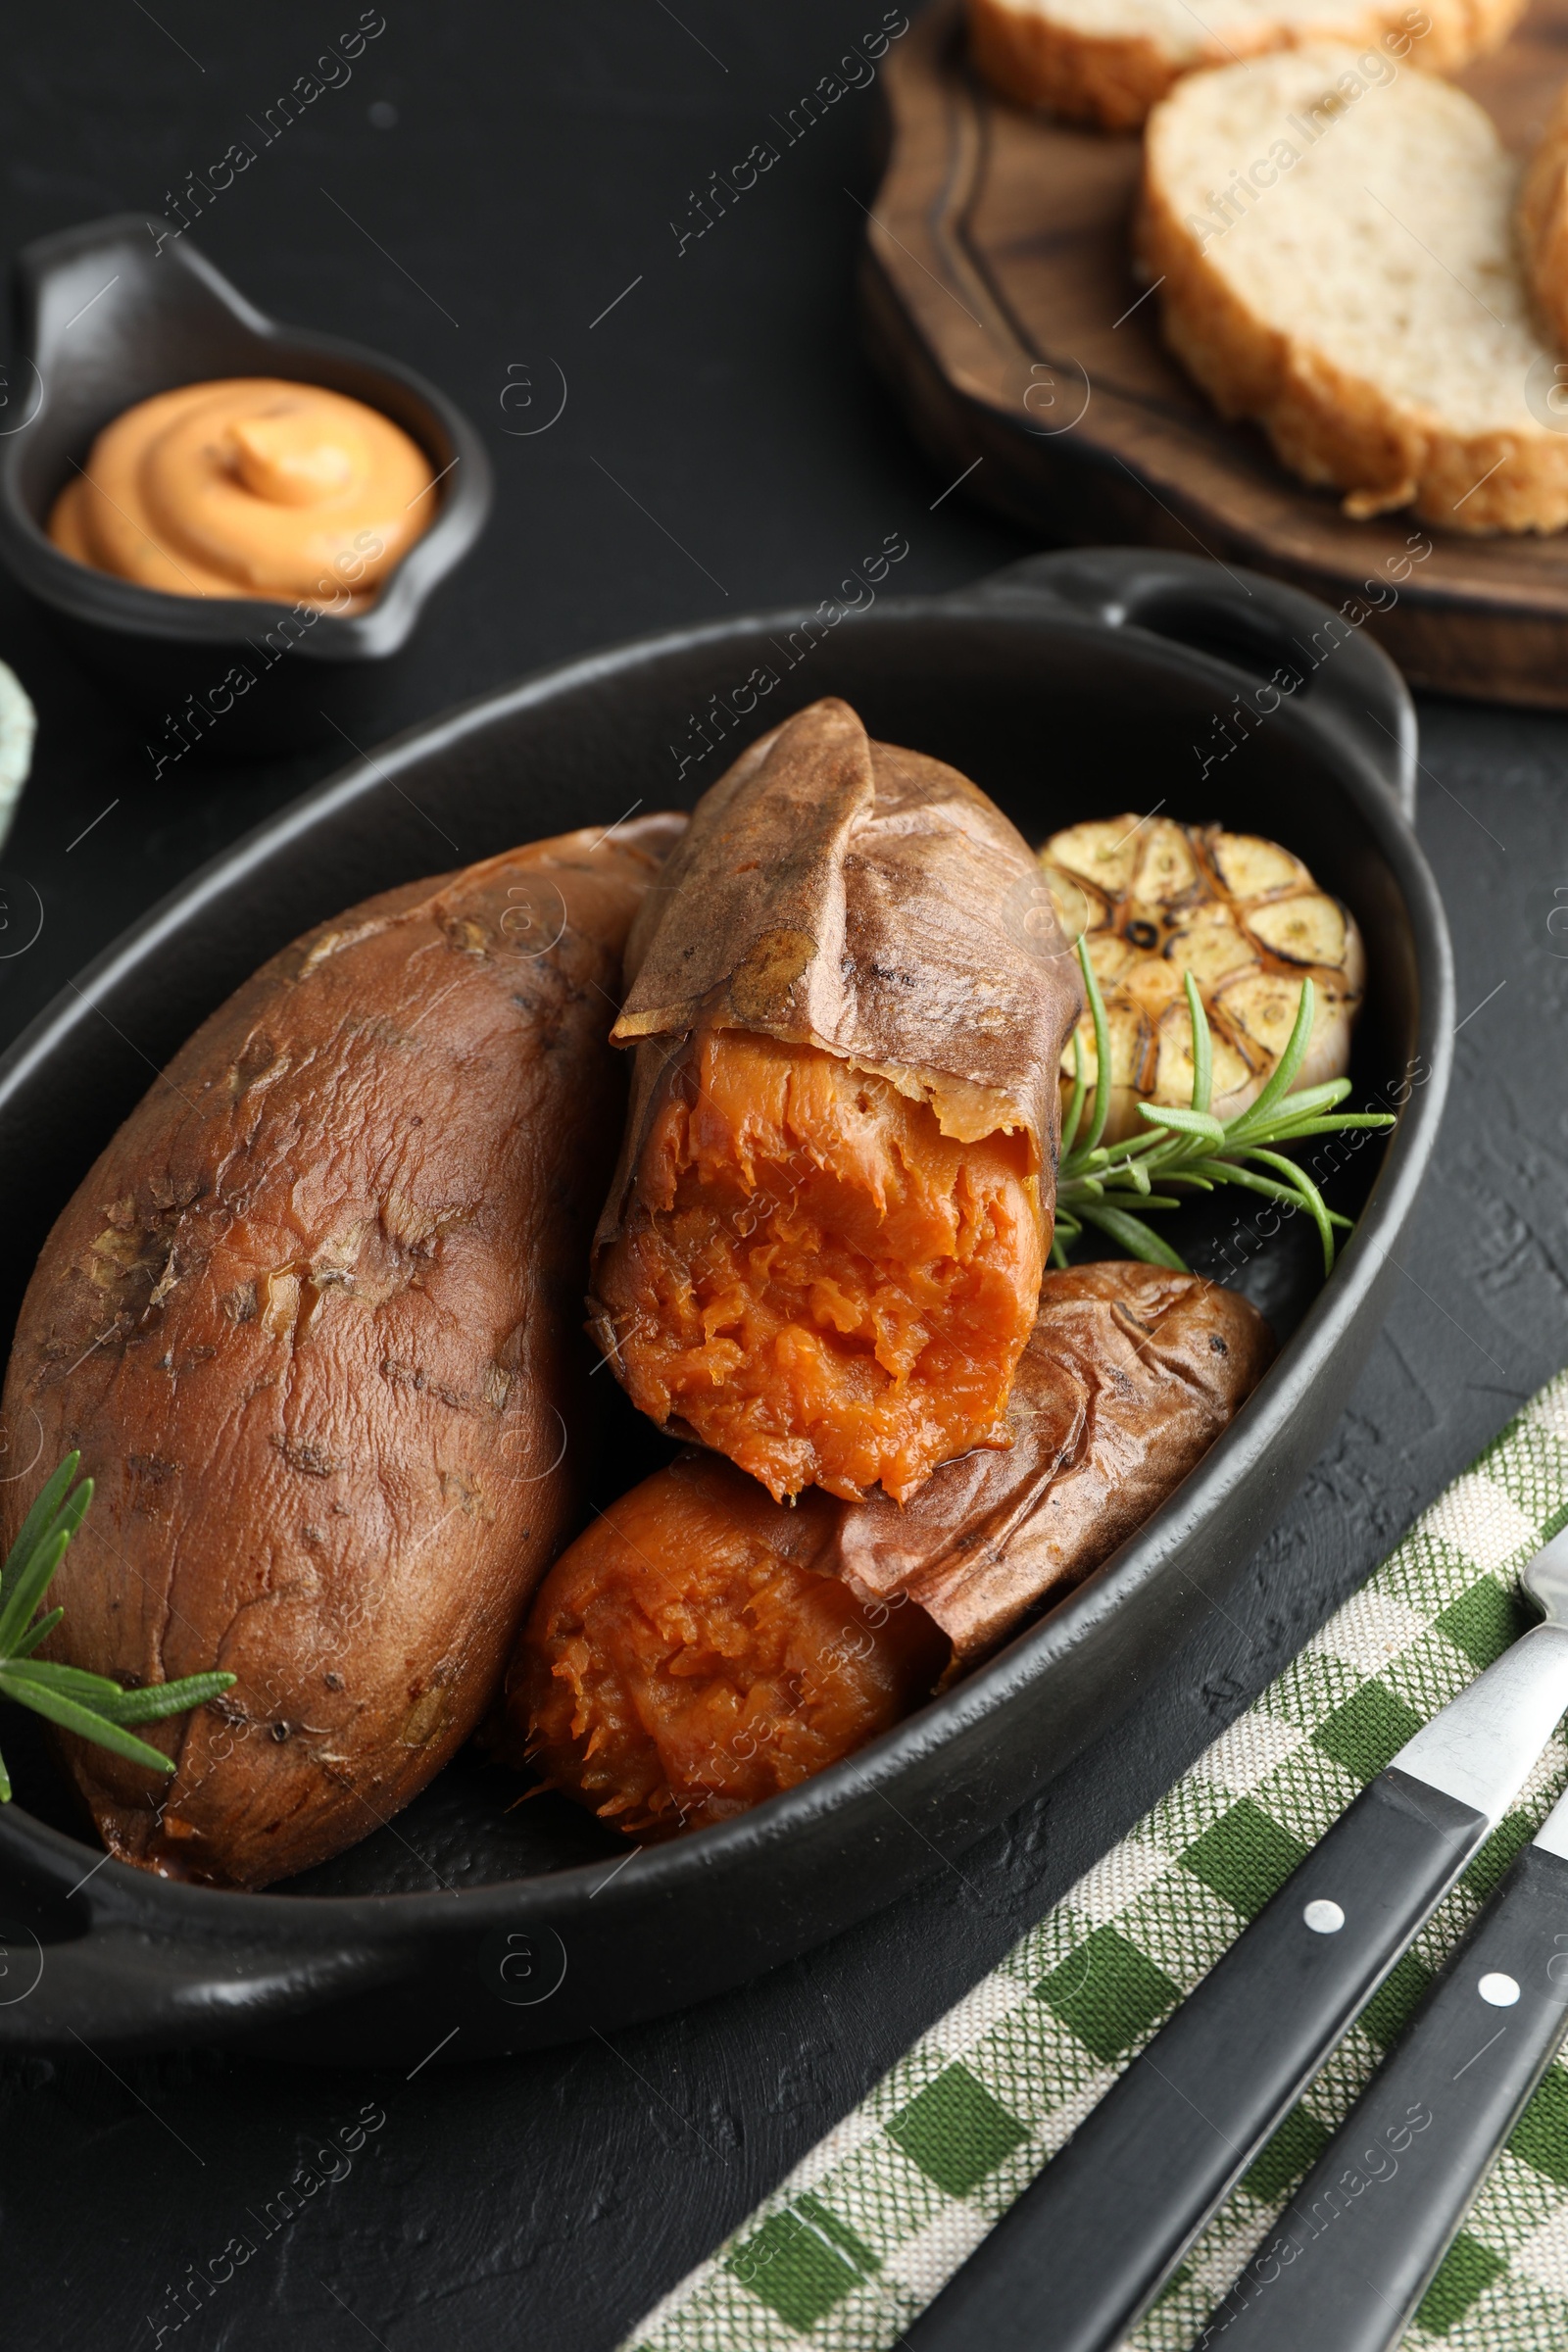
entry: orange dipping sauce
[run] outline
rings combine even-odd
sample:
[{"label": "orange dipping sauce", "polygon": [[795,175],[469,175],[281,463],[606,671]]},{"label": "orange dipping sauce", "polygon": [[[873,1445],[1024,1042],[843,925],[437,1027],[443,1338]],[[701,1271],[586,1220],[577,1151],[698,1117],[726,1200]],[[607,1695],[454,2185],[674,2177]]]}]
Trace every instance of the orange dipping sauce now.
[{"label": "orange dipping sauce", "polygon": [[414,440],[388,417],[357,400],[322,388],[279,379],[238,377],[184,386],[138,403],[105,427],[93,444],[86,466],[56,499],[47,529],[53,544],[83,564],[166,593],[199,597],[253,597],[347,612],[369,605],[380,582],[434,520],[438,506],[431,465]]}]

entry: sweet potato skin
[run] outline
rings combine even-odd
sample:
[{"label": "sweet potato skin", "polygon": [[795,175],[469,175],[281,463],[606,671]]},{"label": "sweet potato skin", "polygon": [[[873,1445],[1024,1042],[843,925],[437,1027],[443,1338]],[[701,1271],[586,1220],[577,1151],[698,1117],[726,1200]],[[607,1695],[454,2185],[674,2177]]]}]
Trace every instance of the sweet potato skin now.
[{"label": "sweet potato skin", "polygon": [[370,901],[308,934],[266,964],[188,1042],[101,1155],[52,1231],[24,1302],[4,1396],[10,1424],[42,1428],[36,1479],[0,1492],[10,1539],[35,1486],[73,1446],[97,1485],[94,1505],[50,1592],[66,1612],[44,1654],[138,1685],[221,1666],[238,1678],[222,1700],[143,1733],[178,1761],[169,1783],[73,1738],[62,1748],[110,1851],[159,1873],[256,1887],[340,1851],[402,1807],[469,1735],[494,1691],[533,1586],[570,1528],[584,1456],[579,1281],[594,1210],[614,1157],[625,1095],[621,1061],[608,1044],[627,927],[681,820],[653,817],[605,839],[569,834]]},{"label": "sweet potato skin", "polygon": [[974,783],[936,759],[872,740],[849,705],[827,697],[754,743],[704,797],[628,941],[626,1004],[612,1033],[619,1044],[647,1042],[617,1180],[595,1239],[596,1257],[613,1241],[637,1165],[647,1096],[670,1043],[709,1022],[833,1053],[930,1102],[945,1134],[969,1141],[1001,1131],[1024,1133],[1040,1179],[1047,1244],[1059,1130],[1056,1062],[1084,1004],[1079,971],[1023,837]]},{"label": "sweet potato skin", "polygon": [[1194,1468],[1262,1377],[1275,1351],[1270,1326],[1246,1298],[1202,1278],[1134,1261],[1101,1261],[1046,1275],[1038,1316],[1008,1400],[1008,1449],[977,1452],[946,1466],[899,1512],[877,1497],[844,1511],[837,1525],[833,1565],[850,1586],[871,1602],[901,1596],[920,1604],[953,1642],[947,1682],[1002,1642],[1031,1611],[1082,1582],[1148,1519]]},{"label": "sweet potato skin", "polygon": [[810,1491],[787,1508],[715,1453],[686,1455],[619,1498],[560,1558],[542,1585],[507,1678],[508,1760],[531,1760],[552,1785],[631,1835],[660,1838],[729,1817],[853,1752],[992,1650],[1032,1612],[1087,1578],[1176,1490],[1254,1387],[1274,1352],[1268,1325],[1244,1298],[1194,1276],[1126,1261],[1050,1273],[1008,1406],[1008,1449],[979,1449],[939,1469],[902,1509],[882,1493],[849,1504]]}]

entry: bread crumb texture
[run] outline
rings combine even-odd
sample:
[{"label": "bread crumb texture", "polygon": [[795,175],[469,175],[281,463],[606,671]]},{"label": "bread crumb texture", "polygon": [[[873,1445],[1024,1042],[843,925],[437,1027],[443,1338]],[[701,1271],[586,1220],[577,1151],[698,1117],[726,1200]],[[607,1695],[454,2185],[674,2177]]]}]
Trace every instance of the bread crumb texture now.
[{"label": "bread crumb texture", "polygon": [[976,65],[995,88],[1010,100],[1114,129],[1136,128],[1181,76],[1194,71],[1312,44],[1383,45],[1433,73],[1449,73],[1503,42],[1522,13],[1526,0],[1205,0],[1201,16],[1183,0],[969,0],[970,46]]},{"label": "bread crumb texture", "polygon": [[1424,521],[1457,532],[1555,531],[1568,521],[1568,415],[1557,430],[1549,402],[1559,352],[1538,323],[1514,230],[1521,173],[1485,112],[1457,89],[1375,55],[1328,44],[1188,77],[1150,118],[1139,242],[1152,276],[1159,279],[1164,334],[1173,351],[1227,416],[1257,419],[1285,464],[1309,482],[1341,489],[1352,517],[1409,505]]}]

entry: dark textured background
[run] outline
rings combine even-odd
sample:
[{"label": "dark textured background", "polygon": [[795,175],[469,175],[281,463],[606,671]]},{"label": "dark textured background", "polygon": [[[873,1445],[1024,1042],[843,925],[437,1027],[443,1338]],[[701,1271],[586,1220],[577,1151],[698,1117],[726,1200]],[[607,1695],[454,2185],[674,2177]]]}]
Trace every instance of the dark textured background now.
[{"label": "dark textured background", "polygon": [[[1522,1399],[1568,1357],[1568,721],[1427,704],[1420,829],[1446,895],[1457,950],[1462,1036],[1445,1138],[1396,1307],[1330,1449],[1255,1562],[1246,1596],[1176,1660],[1136,1718],[1061,1788],[902,1907],[731,1998],[608,2043],[475,2069],[429,2067],[414,2081],[297,2070],[207,2052],[107,2066],[90,2054],[0,2068],[0,2331],[8,2344],[100,2352],[155,2346],[186,2266],[205,2265],[333,2131],[378,2100],[387,2118],[362,2153],[167,2343],[231,2352],[512,2345],[593,2352],[612,2342],[1141,1810],[1263,1683]],[[873,188],[874,95],[849,96],[706,238],[678,258],[668,222],[882,16],[881,0],[800,0],[770,13],[730,0],[419,8],[386,0],[385,33],[196,224],[199,241],[265,309],[399,353],[445,387],[485,430],[499,477],[498,514],[478,555],[440,600],[400,687],[399,724],[555,659],[669,623],[828,595],[858,553],[899,530],[912,545],[901,590],[956,584],[1025,551],[1023,540],[931,477],[858,352],[851,284],[860,213]],[[359,11],[281,2],[243,14],[179,0],[96,0],[12,15],[0,100],[7,245],[111,210],[148,207],[218,157]],[[3,866],[14,938],[25,938],[30,883],[46,907],[37,944],[0,966],[0,1028],[7,1038],[148,901],[333,764],[327,756],[247,770],[187,761],[154,787],[143,739],[0,582],[0,647],[32,690],[41,717],[36,772]],[[507,369],[529,368],[540,396],[552,358],[570,387],[565,415],[547,434],[508,437]],[[588,324],[639,273],[644,281],[596,328]]]}]

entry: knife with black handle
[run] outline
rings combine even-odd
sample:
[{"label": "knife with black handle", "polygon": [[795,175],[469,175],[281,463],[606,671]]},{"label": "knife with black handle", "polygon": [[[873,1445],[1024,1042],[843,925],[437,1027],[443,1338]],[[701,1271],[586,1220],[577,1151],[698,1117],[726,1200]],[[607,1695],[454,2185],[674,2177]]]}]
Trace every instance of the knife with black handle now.
[{"label": "knife with black handle", "polygon": [[1201,2352],[1387,2352],[1397,2344],[1489,2172],[1568,2031],[1568,1802],[1559,1802],[1438,1978],[1402,2039],[1324,2152],[1198,2340]]},{"label": "knife with black handle", "polygon": [[1522,1581],[1546,1616],[1422,1728],[1352,1804],[1145,2048],[906,2334],[912,2352],[1110,2352],[1156,2295],[1192,2242],[1515,1798],[1568,1702],[1568,1530],[1535,1555]]}]

